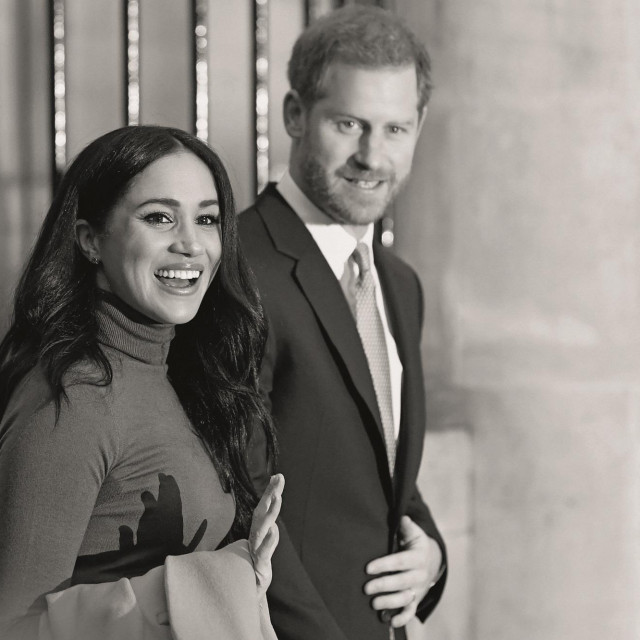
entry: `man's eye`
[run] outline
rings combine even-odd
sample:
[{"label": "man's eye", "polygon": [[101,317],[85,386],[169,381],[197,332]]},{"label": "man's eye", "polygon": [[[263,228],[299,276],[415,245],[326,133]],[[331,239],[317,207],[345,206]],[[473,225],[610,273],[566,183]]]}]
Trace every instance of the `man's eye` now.
[{"label": "man's eye", "polygon": [[163,212],[152,212],[144,215],[144,221],[152,225],[159,225],[169,223],[173,222],[172,221],[171,217],[167,214]]},{"label": "man's eye", "polygon": [[392,134],[396,134],[405,132],[406,130],[405,128],[397,125],[390,125],[389,130]]},{"label": "man's eye", "polygon": [[338,122],[338,128],[343,132],[354,132],[359,130],[359,125],[357,121],[349,119],[351,120],[343,120]]}]

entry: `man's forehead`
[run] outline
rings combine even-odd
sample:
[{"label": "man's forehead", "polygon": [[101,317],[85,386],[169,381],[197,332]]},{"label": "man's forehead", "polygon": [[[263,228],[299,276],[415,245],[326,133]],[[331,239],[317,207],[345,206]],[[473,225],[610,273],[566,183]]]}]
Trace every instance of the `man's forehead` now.
[{"label": "man's forehead", "polygon": [[333,62],[326,69],[319,86],[316,102],[330,102],[332,107],[337,108],[356,105],[366,108],[384,104],[390,109],[406,112],[411,117],[417,113],[419,98],[416,68],[413,64],[399,66],[367,67],[348,64],[341,62]]},{"label": "man's forehead", "polygon": [[336,77],[362,77],[381,78],[387,76],[403,77],[407,79],[415,80],[417,89],[417,71],[414,63],[410,62],[400,65],[382,65],[376,66],[372,65],[356,64],[339,60],[332,60],[324,69],[319,81],[320,86],[324,85],[330,79]]}]

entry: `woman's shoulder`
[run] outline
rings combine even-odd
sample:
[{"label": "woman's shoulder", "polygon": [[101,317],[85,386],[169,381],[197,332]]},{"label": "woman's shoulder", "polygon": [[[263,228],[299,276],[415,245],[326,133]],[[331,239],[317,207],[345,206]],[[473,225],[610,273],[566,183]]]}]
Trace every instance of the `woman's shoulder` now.
[{"label": "woman's shoulder", "polygon": [[28,425],[29,431],[36,432],[59,430],[66,431],[82,430],[84,434],[93,431],[103,431],[110,427],[115,428],[111,409],[113,402],[110,386],[96,365],[86,362],[81,362],[74,365],[64,374],[62,382],[64,393],[57,399],[44,367],[39,364],[26,374],[13,392],[3,416],[0,437],[5,436],[10,431],[19,427],[21,431]]},{"label": "woman's shoulder", "polygon": [[66,394],[57,400],[43,368],[37,365],[22,380],[12,395],[0,423],[0,476],[14,478],[29,495],[51,495],[53,501],[65,498],[51,494],[51,488],[65,483],[71,475],[82,485],[77,490],[87,492],[90,485],[95,492],[127,448],[122,443],[120,423],[109,412],[104,393],[106,389],[85,384],[65,386]]}]

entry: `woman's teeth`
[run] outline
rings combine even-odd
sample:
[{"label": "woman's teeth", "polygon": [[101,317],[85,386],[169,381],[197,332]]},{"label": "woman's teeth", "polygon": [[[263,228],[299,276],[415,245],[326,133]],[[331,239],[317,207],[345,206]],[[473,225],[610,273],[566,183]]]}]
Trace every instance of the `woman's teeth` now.
[{"label": "woman's teeth", "polygon": [[154,272],[154,275],[165,278],[173,279],[174,278],[187,280],[196,279],[201,275],[201,272],[196,270],[171,270],[159,269]]}]

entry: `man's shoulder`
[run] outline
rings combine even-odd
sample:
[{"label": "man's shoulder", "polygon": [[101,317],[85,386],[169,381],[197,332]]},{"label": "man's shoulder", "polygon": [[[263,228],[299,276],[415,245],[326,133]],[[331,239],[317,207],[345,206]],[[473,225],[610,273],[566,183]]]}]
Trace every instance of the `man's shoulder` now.
[{"label": "man's shoulder", "polygon": [[280,212],[290,210],[289,206],[276,187],[275,183],[269,183],[265,189],[257,196],[255,201],[249,206],[238,214],[240,223],[245,225],[254,218],[264,216],[276,215]]},{"label": "man's shoulder", "polygon": [[268,225],[278,224],[279,215],[287,210],[288,206],[273,184],[269,184],[265,190],[259,195],[254,203],[238,214],[238,228],[241,241],[246,248],[257,242],[261,244],[269,233]]},{"label": "man's shoulder", "polygon": [[284,202],[280,200],[274,188],[272,193],[263,193],[258,196],[256,202],[238,214],[238,231],[240,244],[244,255],[253,271],[260,288],[263,289],[269,285],[280,271],[283,263],[288,264],[287,259],[278,248],[278,236],[284,234],[287,221],[281,219],[286,211]]},{"label": "man's shoulder", "polygon": [[261,219],[255,203],[250,206],[238,214],[238,229],[241,240],[244,241],[245,237],[250,237],[256,233],[265,232],[264,222]]}]

